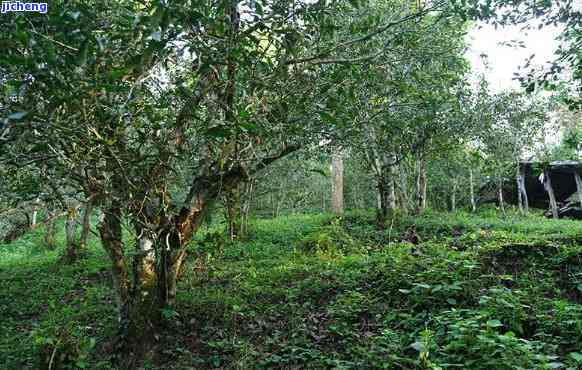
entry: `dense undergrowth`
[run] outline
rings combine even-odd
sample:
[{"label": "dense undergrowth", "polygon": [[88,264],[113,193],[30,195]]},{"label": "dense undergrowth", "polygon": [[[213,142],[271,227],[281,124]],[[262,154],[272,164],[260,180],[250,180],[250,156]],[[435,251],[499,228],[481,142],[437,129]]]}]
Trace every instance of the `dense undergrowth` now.
[{"label": "dense undergrowth", "polygon": [[[337,219],[327,215],[292,216],[254,222],[249,241],[227,244],[216,228],[209,228],[191,244],[189,257],[182,276],[177,308],[163,312],[167,328],[158,339],[155,353],[144,362],[143,368],[176,369],[273,368],[384,369],[582,369],[582,222],[545,220],[539,216],[498,218],[494,213],[468,214],[426,214],[421,217],[397,216],[380,232],[374,225],[372,214],[362,212]],[[44,251],[41,244],[42,228],[9,245],[0,245],[0,369],[38,368],[41,356],[69,368],[110,368],[111,341],[117,324],[107,260],[96,240],[91,241],[87,257],[70,267],[57,263],[61,251]],[[412,235],[419,237],[416,245],[406,241]]]}]

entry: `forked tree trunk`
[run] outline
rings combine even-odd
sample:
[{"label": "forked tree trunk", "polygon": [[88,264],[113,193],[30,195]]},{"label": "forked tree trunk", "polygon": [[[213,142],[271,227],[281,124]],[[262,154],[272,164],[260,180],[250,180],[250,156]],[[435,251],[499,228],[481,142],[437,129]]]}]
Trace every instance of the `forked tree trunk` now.
[{"label": "forked tree trunk", "polygon": [[341,153],[336,152],[332,154],[332,195],[331,199],[332,207],[332,212],[337,215],[343,214],[344,210],[343,180],[343,161]]},{"label": "forked tree trunk", "polygon": [[133,281],[129,281],[126,257],[124,253],[121,228],[121,214],[119,208],[111,207],[105,210],[104,217],[99,227],[102,243],[110,258],[112,265],[112,272],[120,315],[120,352],[127,354],[127,361],[122,361],[123,368],[134,368],[137,363],[127,362],[145,357],[153,344],[155,335],[162,321],[162,310],[175,304],[178,277],[186,254],[186,244],[201,225],[204,207],[201,203],[199,208],[183,209],[180,214],[161,222],[156,229],[162,231],[157,234],[145,228],[140,220],[135,223],[135,229],[137,233],[135,253],[132,253]]}]

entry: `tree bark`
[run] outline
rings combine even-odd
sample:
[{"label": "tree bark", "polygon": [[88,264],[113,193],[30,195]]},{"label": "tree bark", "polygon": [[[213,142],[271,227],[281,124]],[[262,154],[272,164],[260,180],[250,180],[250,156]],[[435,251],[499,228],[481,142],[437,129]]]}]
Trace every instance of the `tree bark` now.
[{"label": "tree bark", "polygon": [[31,225],[30,223],[31,228],[35,228],[37,224],[38,213],[38,209],[40,200],[41,199],[37,197],[35,200],[34,206],[33,207],[33,211],[31,219]]},{"label": "tree bark", "polygon": [[91,226],[91,218],[93,210],[94,202],[92,198],[89,198],[86,203],[83,213],[82,222],[82,228],[79,240],[79,247],[82,249],[87,246],[87,241]]},{"label": "tree bark", "polygon": [[244,237],[242,227],[242,216],[241,193],[240,185],[235,187],[224,192],[224,203],[225,215],[227,222],[227,230],[229,238],[232,241]]},{"label": "tree bark", "polygon": [[457,180],[455,179],[454,178],[453,183],[451,198],[451,210],[452,212],[456,212],[456,200],[457,184]]},{"label": "tree bark", "polygon": [[379,205],[377,213],[377,220],[379,224],[383,227],[386,223],[391,212],[396,209],[396,203],[393,178],[391,178],[388,174],[390,170],[389,168],[383,168],[382,171],[381,177],[377,179],[378,183],[377,185],[378,191],[378,195]]},{"label": "tree bark", "polygon": [[426,169],[426,165],[424,155],[420,153],[417,159],[417,174],[416,209],[416,214],[421,214],[426,208],[427,181]]},{"label": "tree bark", "polygon": [[67,210],[65,225],[66,249],[64,259],[65,263],[71,263],[75,261],[80,257],[79,252],[79,244],[76,238],[77,234],[77,210],[75,206],[70,206]]},{"label": "tree bark", "polygon": [[332,212],[337,215],[343,214],[344,210],[343,178],[343,159],[341,153],[336,152],[332,154],[332,201],[331,199],[332,207]]},{"label": "tree bark", "polygon": [[402,211],[406,213],[408,210],[409,205],[408,196],[406,190],[406,184],[405,179],[404,172],[401,166],[397,166],[396,171],[398,172],[399,184],[398,194],[399,194],[400,207],[399,207]]},{"label": "tree bark", "polygon": [[[108,254],[112,264],[111,268],[113,284],[116,294],[117,305],[120,312],[123,312],[128,301],[129,293],[129,286],[128,273],[125,258],[122,238],[121,215],[121,209],[112,205],[111,207],[104,209],[101,222],[100,221],[99,229],[101,240],[101,244]],[[120,319],[124,316],[120,313]]]},{"label": "tree bark", "polygon": [[519,209],[521,213],[529,213],[529,202],[527,193],[525,185],[525,173],[523,167],[522,169],[518,162],[516,178],[517,178],[517,185],[518,203]]},{"label": "tree bark", "polygon": [[241,235],[245,238],[248,234],[248,224],[251,207],[254,196],[255,184],[256,180],[253,178],[243,183],[244,188],[243,197],[241,204]]},{"label": "tree bark", "polygon": [[43,238],[43,242],[45,247],[52,250],[56,248],[56,222],[53,212],[49,212],[47,219],[45,223],[45,232]]},{"label": "tree bark", "polygon": [[552,185],[551,178],[549,172],[550,171],[545,170],[544,173],[544,187],[548,194],[550,202],[550,207],[552,215],[554,219],[559,219],[558,208],[555,196]]}]

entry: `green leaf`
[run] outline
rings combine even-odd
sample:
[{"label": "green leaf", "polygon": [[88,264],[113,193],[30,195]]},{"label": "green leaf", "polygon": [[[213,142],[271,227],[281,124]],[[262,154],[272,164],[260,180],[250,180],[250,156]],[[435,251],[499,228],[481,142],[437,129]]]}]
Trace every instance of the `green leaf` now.
[{"label": "green leaf", "polygon": [[495,328],[495,327],[499,327],[503,326],[503,325],[500,320],[494,319],[495,320],[491,320],[487,321],[487,326]]},{"label": "green leaf", "polygon": [[552,363],[548,363],[548,366],[553,369],[563,368],[564,366],[564,364],[559,362],[550,362]]},{"label": "green leaf", "polygon": [[578,363],[582,363],[582,353],[574,352],[573,352],[568,355]]}]

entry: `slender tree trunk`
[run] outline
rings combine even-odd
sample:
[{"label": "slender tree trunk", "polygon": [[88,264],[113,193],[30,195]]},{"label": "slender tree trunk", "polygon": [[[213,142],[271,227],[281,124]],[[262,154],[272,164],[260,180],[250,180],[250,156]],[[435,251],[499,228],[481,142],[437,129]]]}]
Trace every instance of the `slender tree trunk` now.
[{"label": "slender tree trunk", "polygon": [[43,238],[43,242],[45,247],[52,250],[56,248],[56,218],[53,212],[49,211],[45,225],[45,232]]},{"label": "slender tree trunk", "polygon": [[30,224],[31,228],[35,228],[37,224],[38,213],[38,209],[40,200],[41,199],[37,197],[35,200],[35,202],[33,207],[33,211]]},{"label": "slender tree trunk", "polygon": [[422,213],[426,208],[427,182],[426,165],[423,153],[419,153],[417,160],[417,180],[416,213],[418,214]]},{"label": "slender tree trunk", "polygon": [[398,172],[399,186],[399,192],[400,208],[405,214],[408,210],[409,205],[408,202],[408,196],[406,190],[406,185],[403,168],[399,165],[396,170]]},{"label": "slender tree trunk", "polygon": [[390,169],[385,167],[382,171],[381,177],[377,179],[379,206],[377,212],[377,221],[380,226],[383,227],[385,226],[389,216],[392,211],[396,209],[396,202],[394,188],[394,183],[393,179],[388,176]]},{"label": "slender tree trunk", "polygon": [[548,194],[550,202],[550,207],[552,215],[554,219],[558,219],[559,218],[557,202],[556,201],[554,192],[549,171],[545,170],[544,173],[544,187]]},{"label": "slender tree trunk", "polygon": [[525,169],[521,167],[518,162],[517,167],[517,172],[516,176],[517,180],[517,184],[518,204],[520,212],[524,214],[529,212],[529,202],[525,185]]},{"label": "slender tree trunk", "polygon": [[332,156],[332,210],[334,214],[339,215],[343,214],[344,210],[343,180],[343,161],[341,153],[335,152]]},{"label": "slender tree trunk", "polygon": [[89,198],[86,203],[83,213],[82,222],[82,227],[80,236],[79,241],[79,247],[82,249],[87,246],[87,241],[91,226],[91,218],[93,211],[94,202],[93,199]]},{"label": "slender tree trunk", "polygon": [[75,206],[70,206],[67,211],[65,223],[66,250],[64,258],[65,262],[70,263],[74,262],[80,257],[79,252],[79,244],[77,238],[77,210]]},{"label": "slender tree trunk", "polygon": [[281,196],[283,185],[283,183],[281,183],[277,191],[276,198],[276,202],[274,211],[274,216],[275,218],[279,217],[280,210]]},{"label": "slender tree trunk", "polygon": [[472,212],[476,212],[476,204],[474,188],[474,182],[473,171],[471,168],[469,171],[470,192],[470,199]]},{"label": "slender tree trunk", "polygon": [[456,212],[456,202],[457,184],[457,179],[453,180],[453,184],[451,198],[451,210],[452,212]]}]

